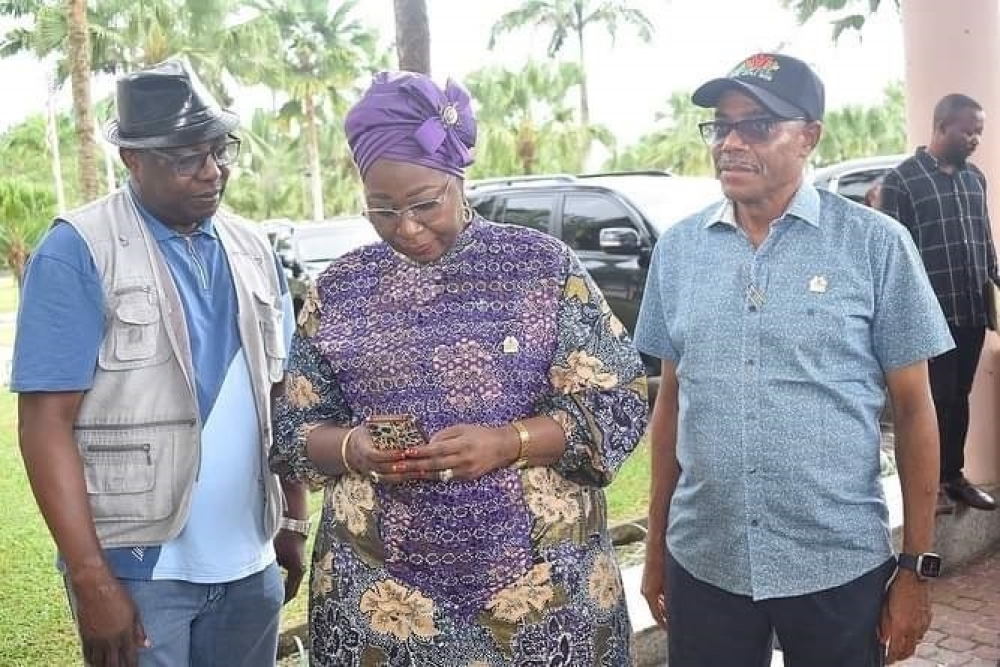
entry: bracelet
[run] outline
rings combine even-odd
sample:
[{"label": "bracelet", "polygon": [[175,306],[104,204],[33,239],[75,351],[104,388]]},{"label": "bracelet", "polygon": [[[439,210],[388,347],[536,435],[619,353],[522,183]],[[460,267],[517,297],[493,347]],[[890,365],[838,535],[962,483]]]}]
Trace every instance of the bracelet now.
[{"label": "bracelet", "polygon": [[279,529],[291,531],[308,538],[311,527],[311,523],[308,519],[302,520],[295,519],[288,517],[281,517],[279,524]]},{"label": "bracelet", "polygon": [[530,434],[521,421],[517,420],[510,423],[517,433],[519,442],[519,448],[517,458],[511,466],[513,469],[520,469],[527,466],[527,461],[528,447],[530,443]]},{"label": "bracelet", "polygon": [[350,439],[353,434],[360,426],[354,426],[348,430],[342,441],[341,446],[342,463],[346,472],[352,475],[357,475],[356,471],[352,469],[348,461],[347,454],[347,450]]}]

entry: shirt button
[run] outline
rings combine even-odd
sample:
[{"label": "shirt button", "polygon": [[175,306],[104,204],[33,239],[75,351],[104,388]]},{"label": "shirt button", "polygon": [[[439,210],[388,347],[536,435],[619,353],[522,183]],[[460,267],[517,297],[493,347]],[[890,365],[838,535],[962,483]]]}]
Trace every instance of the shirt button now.
[{"label": "shirt button", "polygon": [[756,519],[754,519],[750,521],[750,525],[753,527],[757,527],[759,523],[760,522]]},{"label": "shirt button", "polygon": [[757,307],[754,305],[752,304],[748,306],[748,310],[751,312],[755,312],[757,311]]},{"label": "shirt button", "polygon": [[746,361],[746,365],[750,367],[754,366],[755,362],[754,359],[747,359]]}]

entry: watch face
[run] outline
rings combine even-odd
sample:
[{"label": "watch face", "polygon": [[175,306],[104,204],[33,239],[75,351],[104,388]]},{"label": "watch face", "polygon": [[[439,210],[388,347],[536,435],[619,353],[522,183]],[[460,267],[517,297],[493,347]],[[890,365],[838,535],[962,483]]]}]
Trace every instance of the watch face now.
[{"label": "watch face", "polygon": [[941,572],[942,560],[939,555],[927,553],[920,556],[918,566],[918,574],[924,577],[931,578],[935,578],[939,576]]}]

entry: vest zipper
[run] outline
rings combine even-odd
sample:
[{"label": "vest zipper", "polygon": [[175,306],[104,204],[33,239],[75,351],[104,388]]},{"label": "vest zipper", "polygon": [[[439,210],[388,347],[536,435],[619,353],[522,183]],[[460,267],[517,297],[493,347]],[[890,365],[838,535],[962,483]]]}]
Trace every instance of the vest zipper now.
[{"label": "vest zipper", "polygon": [[136,445],[89,445],[85,447],[86,452],[91,453],[116,453],[139,452],[145,453],[147,461],[147,465],[152,465],[151,455],[150,452],[151,446],[147,443]]},{"label": "vest zipper", "polygon": [[136,423],[137,424],[94,424],[90,425],[74,426],[74,431],[112,431],[143,428],[183,425],[195,426],[197,420],[190,418],[186,419],[178,419]]},{"label": "vest zipper", "polygon": [[190,236],[184,236],[190,256],[201,281],[202,289],[206,291],[210,289],[207,272],[202,261],[195,248],[193,242],[193,238]]}]

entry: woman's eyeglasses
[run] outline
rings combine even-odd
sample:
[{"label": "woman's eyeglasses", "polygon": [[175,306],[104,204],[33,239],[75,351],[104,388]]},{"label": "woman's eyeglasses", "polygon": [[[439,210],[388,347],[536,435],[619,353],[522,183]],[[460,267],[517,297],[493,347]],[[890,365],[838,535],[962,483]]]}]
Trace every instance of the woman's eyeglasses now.
[{"label": "woman's eyeglasses", "polygon": [[371,207],[363,211],[363,215],[369,219],[374,225],[382,227],[389,227],[397,225],[406,217],[423,224],[433,221],[439,213],[454,179],[450,177],[437,197],[412,204],[403,208],[379,207]]},{"label": "woman's eyeglasses", "polygon": [[241,141],[233,137],[232,139],[207,151],[181,155],[154,149],[147,150],[158,157],[171,167],[178,176],[189,177],[199,173],[210,155],[219,167],[226,167],[236,160],[240,151]]},{"label": "woman's eyeglasses", "polygon": [[734,121],[711,120],[699,123],[698,127],[702,137],[708,145],[716,145],[722,143],[732,131],[736,131],[747,144],[758,144],[765,143],[771,138],[774,128],[780,123],[788,121],[806,120],[802,118],[781,118],[770,116],[763,116]]}]

